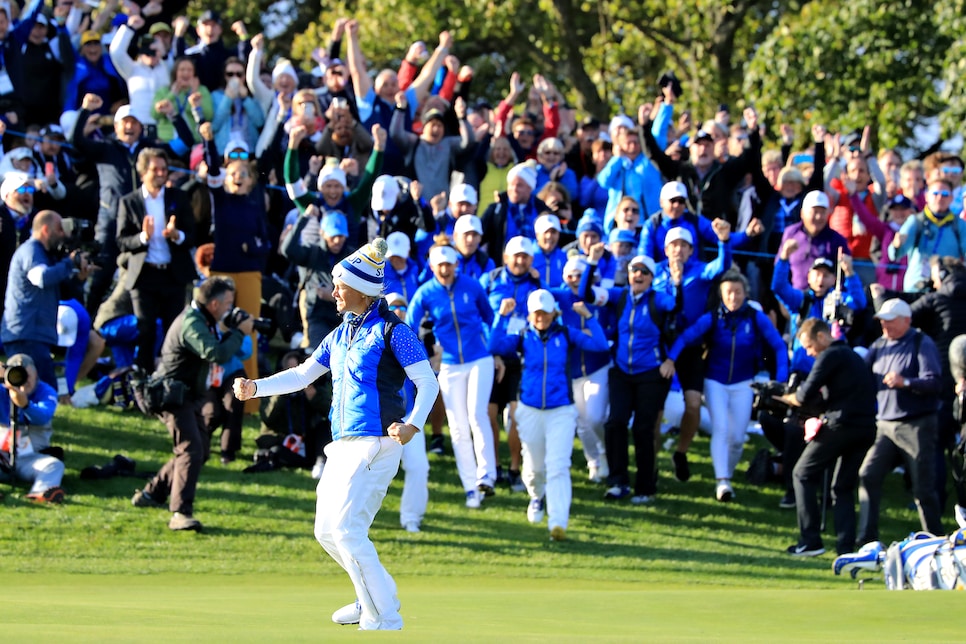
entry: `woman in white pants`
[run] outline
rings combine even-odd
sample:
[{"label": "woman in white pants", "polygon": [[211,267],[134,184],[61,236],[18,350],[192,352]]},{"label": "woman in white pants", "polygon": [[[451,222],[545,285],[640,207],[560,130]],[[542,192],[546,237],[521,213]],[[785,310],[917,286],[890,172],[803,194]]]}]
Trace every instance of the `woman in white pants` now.
[{"label": "woman in white pants", "polygon": [[[333,441],[324,449],[328,458],[318,485],[315,536],[324,549],[348,574],[356,592],[356,600],[333,613],[332,620],[340,624],[359,623],[361,630],[399,630],[403,625],[395,583],[381,563],[367,532],[398,469],[404,445],[421,432],[439,390],[423,346],[414,332],[390,313],[382,295],[386,242],[379,237],[337,264],[333,271],[333,294],[337,310],[344,318],[303,364],[261,380],[235,379],[234,392],[240,400],[289,393],[304,388],[331,369],[333,380],[332,424]],[[407,377],[415,383],[417,393],[412,412],[406,415],[400,391]]]},{"label": "woman in white pants", "polygon": [[698,346],[704,341],[708,351],[704,391],[712,423],[711,453],[716,479],[715,497],[722,502],[731,501],[735,495],[731,483],[735,468],[741,457],[753,403],[752,379],[763,366],[763,345],[767,344],[775,354],[777,380],[784,382],[788,377],[788,349],[776,328],[760,310],[747,301],[748,281],[738,270],[730,270],[722,276],[720,284],[721,305],[702,316],[677,339],[668,353],[668,360],[674,361],[687,346]]},{"label": "woman in white pants", "polygon": [[484,495],[481,488],[492,488],[496,479],[496,461],[493,434],[487,411],[494,373],[494,360],[488,351],[486,329],[495,317],[480,282],[456,273],[457,253],[448,243],[448,238],[439,236],[444,239],[430,250],[429,261],[434,277],[417,290],[407,311],[406,322],[416,329],[427,315],[433,325],[433,332],[443,352],[438,379],[447,417],[458,473],[465,492],[467,508],[480,508]]},{"label": "woman in white pants", "polygon": [[528,520],[532,523],[542,522],[546,510],[551,540],[565,540],[572,494],[570,470],[577,416],[569,380],[569,350],[572,345],[591,351],[601,351],[607,349],[607,341],[600,326],[582,302],[573,303],[573,308],[586,322],[587,335],[578,327],[565,327],[557,321],[559,310],[552,294],[542,288],[530,293],[527,300],[529,326],[517,334],[507,334],[509,318],[517,303],[511,298],[502,300],[490,340],[490,349],[496,356],[517,352],[523,359],[520,400],[515,411],[522,447],[523,465],[522,478],[530,497],[527,509]]}]

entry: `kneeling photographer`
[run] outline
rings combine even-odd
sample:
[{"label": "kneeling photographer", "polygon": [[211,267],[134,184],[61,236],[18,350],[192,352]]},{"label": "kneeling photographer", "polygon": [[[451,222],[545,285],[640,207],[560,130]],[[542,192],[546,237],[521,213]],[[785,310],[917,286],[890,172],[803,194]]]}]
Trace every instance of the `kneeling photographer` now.
[{"label": "kneeling photographer", "polygon": [[34,361],[26,354],[17,354],[10,357],[5,365],[0,365],[0,453],[0,480],[9,480],[12,476],[33,484],[26,498],[37,503],[61,503],[66,495],[60,486],[64,472],[64,463],[52,454],[56,451],[49,446],[52,433],[51,422],[57,407],[57,394],[54,388],[39,379]]},{"label": "kneeling photographer", "polygon": [[[230,278],[212,276],[195,289],[193,300],[175,320],[167,332],[161,351],[161,362],[152,380],[163,385],[164,398],[161,402],[159,417],[166,425],[173,439],[174,455],[142,490],[136,491],[131,503],[137,507],[161,506],[167,499],[172,516],[168,525],[171,530],[201,530],[201,523],[193,517],[193,504],[200,471],[209,453],[209,441],[201,411],[206,393],[211,384],[212,367],[228,362],[239,350],[245,337],[253,332],[254,319],[243,312],[234,309],[235,286]],[[228,328],[224,331],[219,329],[219,321],[223,321]]]}]

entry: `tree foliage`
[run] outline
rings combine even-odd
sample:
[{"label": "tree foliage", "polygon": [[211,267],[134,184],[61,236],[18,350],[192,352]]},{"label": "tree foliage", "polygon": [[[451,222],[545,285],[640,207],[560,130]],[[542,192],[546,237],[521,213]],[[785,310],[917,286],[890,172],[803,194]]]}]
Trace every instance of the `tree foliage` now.
[{"label": "tree foliage", "polygon": [[953,134],[966,116],[966,93],[960,80],[966,70],[966,0],[922,3],[915,0],[707,0],[641,0],[631,3],[614,0],[339,0],[319,6],[303,0],[281,3],[265,0],[211,0],[203,5],[248,21],[254,34],[260,23],[279,32],[269,42],[270,53],[288,55],[308,66],[312,49],[325,45],[337,17],[352,17],[360,22],[362,46],[371,70],[398,65],[411,42],[423,39],[431,49],[444,28],[452,32],[457,44],[453,53],[475,69],[474,94],[496,101],[505,94],[510,73],[516,69],[526,77],[538,72],[553,80],[579,112],[605,118],[620,110],[631,113],[658,94],[656,80],[664,70],[674,70],[686,88],[681,101],[698,116],[710,116],[719,102],[741,107],[750,102],[764,112],[773,133],[780,123],[791,123],[803,136],[812,123],[821,121],[833,130],[853,130],[871,123],[880,143],[890,145],[909,143],[916,126],[939,115],[944,135]]}]

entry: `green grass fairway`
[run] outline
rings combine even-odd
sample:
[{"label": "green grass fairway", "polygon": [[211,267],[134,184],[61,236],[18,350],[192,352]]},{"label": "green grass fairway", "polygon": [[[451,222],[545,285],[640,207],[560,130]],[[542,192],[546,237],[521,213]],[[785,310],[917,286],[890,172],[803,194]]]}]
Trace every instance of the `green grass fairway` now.
[{"label": "green grass fairway", "polygon": [[[537,580],[506,581],[489,578],[400,578],[399,584],[406,630],[391,636],[395,641],[438,642],[560,641],[695,642],[722,641],[792,642],[797,641],[962,641],[961,593],[891,593],[877,589],[828,591],[649,588],[642,584]],[[9,596],[3,603],[3,640],[9,642],[165,641],[256,642],[346,641],[363,637],[351,626],[338,626],[328,621],[331,610],[352,598],[348,581],[336,575],[166,576],[93,575],[5,576]]]},{"label": "green grass fairway", "polygon": [[[693,479],[681,484],[670,475],[668,452],[660,452],[659,500],[647,508],[603,501],[601,486],[588,482],[579,447],[574,455],[574,500],[567,542],[549,542],[546,525],[532,526],[525,521],[526,496],[503,487],[477,511],[466,510],[452,455],[431,458],[430,503],[421,534],[410,534],[399,528],[400,475],[394,482],[370,533],[382,560],[398,583],[405,629],[395,640],[425,642],[590,641],[613,642],[962,641],[962,593],[886,592],[880,578],[859,592],[854,581],[831,574],[835,534],[825,533],[826,555],[801,561],[783,553],[796,537],[794,512],[778,510],[779,487],[753,487],[737,477],[735,504],[713,501],[714,480],[705,436],[692,447]],[[288,470],[252,475],[241,473],[248,462],[204,465],[195,510],[206,528],[202,534],[169,532],[166,510],[131,508],[130,496],[144,479],[80,480],[79,471],[123,453],[137,460],[139,472],[155,471],[170,455],[170,440],[160,422],[110,408],[94,410],[59,409],[55,423],[55,443],[65,447],[67,503],[41,508],[25,500],[26,486],[0,485],[0,571],[0,642],[266,642],[339,641],[364,635],[330,623],[331,612],[354,599],[349,578],[327,557],[312,536],[316,484],[306,472]],[[919,524],[898,475],[889,477],[881,533],[885,543],[904,537]],[[244,441],[249,459],[256,426],[249,420]],[[746,451],[746,460],[761,441],[756,438]]]}]

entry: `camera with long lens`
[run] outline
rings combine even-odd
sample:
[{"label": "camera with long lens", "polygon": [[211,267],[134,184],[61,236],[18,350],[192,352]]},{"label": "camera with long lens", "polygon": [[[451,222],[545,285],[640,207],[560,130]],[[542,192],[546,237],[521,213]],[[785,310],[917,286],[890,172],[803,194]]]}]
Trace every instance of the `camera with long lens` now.
[{"label": "camera with long lens", "polygon": [[91,257],[97,257],[101,250],[100,244],[94,238],[94,228],[92,222],[78,218],[67,217],[62,219],[62,226],[64,233],[64,237],[58,249],[61,257],[68,257],[75,251],[79,251],[71,258],[75,267],[80,269],[83,260],[91,261]]},{"label": "camera with long lens", "polygon": [[20,365],[14,366],[10,366],[0,363],[0,377],[4,382],[12,387],[20,387],[26,384],[28,377],[28,373],[26,367]]},{"label": "camera with long lens", "polygon": [[791,407],[787,403],[776,399],[775,396],[781,396],[787,393],[788,389],[785,383],[771,380],[763,382],[754,382],[750,384],[754,391],[753,402],[753,414],[756,419],[761,412],[769,413],[780,418],[784,418],[788,413]]},{"label": "camera with long lens", "polygon": [[267,318],[256,317],[254,318],[246,311],[238,307],[234,307],[225,317],[225,324],[228,328],[233,329],[247,319],[252,318],[254,330],[264,335],[270,335],[274,328],[273,321]]}]

